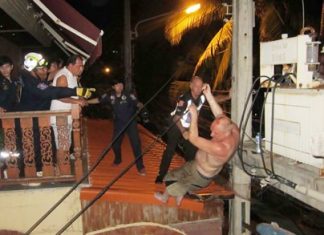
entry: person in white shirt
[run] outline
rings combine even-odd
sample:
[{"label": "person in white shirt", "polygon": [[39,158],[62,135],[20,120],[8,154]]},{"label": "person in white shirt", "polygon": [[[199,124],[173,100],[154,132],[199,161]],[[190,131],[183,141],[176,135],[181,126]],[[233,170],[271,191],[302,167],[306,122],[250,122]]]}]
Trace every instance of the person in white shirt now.
[{"label": "person in white shirt", "polygon": [[[78,79],[81,75],[84,69],[84,63],[81,56],[77,55],[73,55],[67,59],[66,66],[59,70],[56,74],[53,80],[53,86],[59,87],[63,87],[74,88],[78,87]],[[87,101],[83,98],[72,96],[74,97],[70,97],[57,100],[52,100],[50,109],[51,111],[56,110],[68,110],[72,109],[72,104],[78,104],[83,107],[87,105]],[[51,124],[54,131],[56,147],[58,148],[59,145],[58,140],[58,129],[56,123],[56,117],[52,115],[51,120]],[[67,132],[69,143],[68,149],[64,149],[68,151],[71,144],[72,119],[70,114],[68,117],[68,125]]]}]

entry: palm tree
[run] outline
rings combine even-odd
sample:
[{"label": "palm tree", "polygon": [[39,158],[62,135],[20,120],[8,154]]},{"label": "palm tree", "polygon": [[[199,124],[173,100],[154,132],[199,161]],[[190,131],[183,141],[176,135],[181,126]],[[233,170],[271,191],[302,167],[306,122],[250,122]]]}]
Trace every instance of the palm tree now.
[{"label": "palm tree", "polygon": [[[197,12],[193,14],[176,14],[168,20],[165,29],[165,35],[168,41],[173,45],[179,44],[184,34],[189,31],[195,28],[210,24],[215,21],[222,21],[225,14],[225,9],[220,1],[205,0],[202,5],[201,9]],[[232,21],[228,20],[213,38],[207,47],[200,56],[197,63],[194,68],[194,74],[196,74],[203,64],[211,58],[210,62],[216,67],[218,71],[211,83],[214,90],[222,80],[223,76],[227,71],[229,66],[232,37]],[[179,71],[175,73],[181,75],[181,67]],[[180,9],[185,7],[179,6]]]},{"label": "palm tree", "polygon": [[[290,37],[299,34],[300,29],[307,25],[312,25],[319,33],[320,23],[318,19],[319,14],[302,14],[304,7],[303,5],[304,1],[288,0],[276,1],[278,0],[255,0],[256,15],[259,27],[258,37],[259,41],[267,41],[279,39],[282,33],[288,33]],[[213,90],[219,87],[228,76],[226,76],[229,70],[230,64],[233,25],[232,20],[227,20],[212,39],[202,54],[200,55],[197,63],[193,69],[194,74],[207,64],[213,63],[215,73],[213,74],[213,78],[211,84]],[[212,23],[224,21],[225,13],[225,8],[222,4],[222,0],[203,0],[201,3],[201,9],[195,13],[190,15],[180,14],[176,14],[168,20],[165,29],[165,36],[172,45],[176,45],[180,43],[184,34],[195,28],[201,27]],[[321,9],[321,5],[320,1],[314,0],[307,1],[308,7],[308,12],[317,8]],[[179,4],[179,10],[185,7]],[[176,74],[182,74],[180,69]]]}]

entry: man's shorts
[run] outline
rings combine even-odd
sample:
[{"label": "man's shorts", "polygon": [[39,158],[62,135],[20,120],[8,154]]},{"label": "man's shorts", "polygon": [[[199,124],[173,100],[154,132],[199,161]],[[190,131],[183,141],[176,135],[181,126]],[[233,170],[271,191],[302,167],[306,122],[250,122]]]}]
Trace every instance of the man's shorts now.
[{"label": "man's shorts", "polygon": [[169,195],[173,196],[174,197],[184,196],[186,193],[202,189],[203,188],[208,186],[213,179],[213,177],[209,178],[202,175],[198,172],[196,166],[196,162],[194,161],[189,161],[191,162],[186,162],[183,166],[177,169],[170,171],[164,178],[164,180],[166,184],[166,189]]}]

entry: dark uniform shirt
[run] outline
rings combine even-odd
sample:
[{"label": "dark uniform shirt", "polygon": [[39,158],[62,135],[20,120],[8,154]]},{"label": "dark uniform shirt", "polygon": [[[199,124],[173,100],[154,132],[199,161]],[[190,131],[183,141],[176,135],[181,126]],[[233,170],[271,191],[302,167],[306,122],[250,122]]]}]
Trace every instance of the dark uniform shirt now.
[{"label": "dark uniform shirt", "polygon": [[14,111],[19,98],[18,96],[19,96],[20,86],[18,81],[17,80],[13,80],[11,81],[7,79],[2,76],[0,76],[0,107],[6,110],[7,112]]},{"label": "dark uniform shirt", "polygon": [[77,95],[75,89],[68,88],[64,87],[56,87],[48,86],[48,84],[33,76],[29,73],[27,71],[23,71],[21,77],[22,82],[23,84],[21,97],[20,102],[17,106],[17,111],[28,111],[45,110],[49,110],[50,106],[50,101],[53,99],[59,99]]},{"label": "dark uniform shirt", "polygon": [[136,113],[137,109],[138,100],[134,94],[129,94],[125,92],[122,92],[120,97],[117,97],[116,93],[114,91],[110,94],[106,94],[108,93],[103,94],[100,98],[100,103],[107,103],[111,105],[113,110],[114,120],[116,122],[125,124],[126,123],[130,120],[132,116]]},{"label": "dark uniform shirt", "polygon": [[196,99],[193,98],[190,91],[188,91],[179,97],[178,100],[177,105],[175,109],[171,114],[172,116],[175,115],[181,116],[181,117],[180,121],[183,127],[188,128],[190,125],[191,118],[188,109],[191,104],[194,104],[197,108],[198,112],[200,110],[202,106],[205,101],[205,99],[204,95],[201,95]]}]

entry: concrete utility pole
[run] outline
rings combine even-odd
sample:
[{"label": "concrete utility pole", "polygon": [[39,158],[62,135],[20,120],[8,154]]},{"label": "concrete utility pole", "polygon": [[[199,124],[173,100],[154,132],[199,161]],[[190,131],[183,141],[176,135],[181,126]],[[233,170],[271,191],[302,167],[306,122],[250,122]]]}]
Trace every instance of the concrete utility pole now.
[{"label": "concrete utility pole", "polygon": [[[233,30],[232,73],[232,90],[233,94],[232,101],[232,117],[237,124],[239,122],[243,112],[244,104],[245,100],[252,85],[252,68],[253,54],[252,50],[254,17],[254,2],[251,0],[233,0]],[[233,165],[232,180],[233,188],[235,192],[235,197],[231,204],[231,225],[230,234],[234,235],[251,234],[247,230],[243,228],[243,223],[250,224],[250,196],[251,178],[235,164]],[[248,125],[246,130],[248,135],[251,135],[251,121]]]},{"label": "concrete utility pole", "polygon": [[130,4],[130,0],[124,0],[124,66],[125,72],[124,70],[125,88],[129,92],[132,88],[132,53],[131,38],[132,34],[131,29],[131,23]]}]

